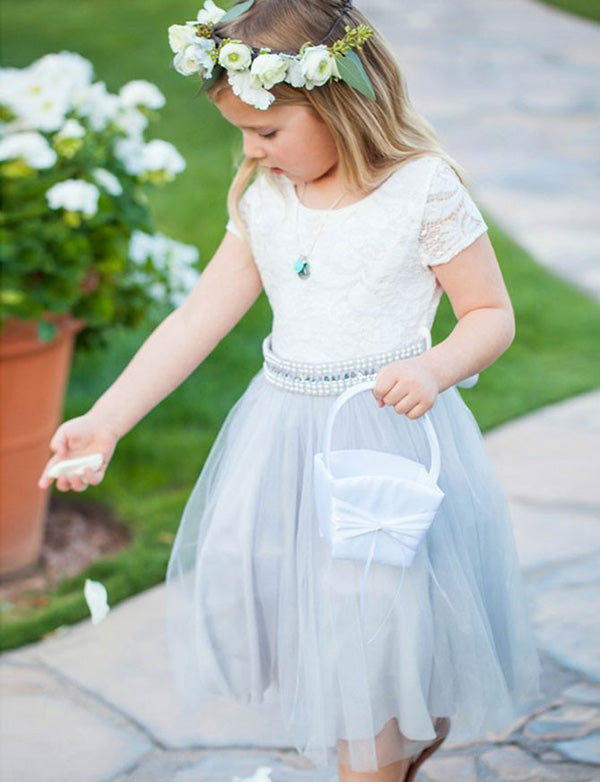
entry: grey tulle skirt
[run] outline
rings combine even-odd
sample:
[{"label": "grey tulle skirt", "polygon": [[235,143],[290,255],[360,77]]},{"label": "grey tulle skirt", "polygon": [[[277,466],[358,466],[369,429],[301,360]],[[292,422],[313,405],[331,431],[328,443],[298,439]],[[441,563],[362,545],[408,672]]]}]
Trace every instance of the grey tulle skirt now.
[{"label": "grey tulle skirt", "polygon": [[[186,505],[168,565],[166,630],[173,681],[181,698],[198,708],[214,694],[246,706],[262,703],[268,689],[277,702],[283,730],[294,747],[319,767],[330,766],[339,758],[357,771],[370,771],[416,753],[434,739],[433,719],[443,716],[451,717],[450,742],[476,741],[506,728],[539,694],[539,665],[505,496],[487,458],[478,425],[454,387],[441,394],[430,412],[441,447],[440,487],[446,495],[410,567],[401,569],[372,562],[366,584],[365,624],[359,613],[359,590],[364,568],[359,561],[332,559],[327,541],[319,536],[312,491],[313,454],[322,450],[323,429],[336,396],[312,396],[280,388],[268,380],[261,368],[227,416]],[[337,414],[331,448],[371,448],[397,453],[427,463],[428,447],[421,422],[399,415],[389,406],[380,408],[370,391],[353,396]]]}]

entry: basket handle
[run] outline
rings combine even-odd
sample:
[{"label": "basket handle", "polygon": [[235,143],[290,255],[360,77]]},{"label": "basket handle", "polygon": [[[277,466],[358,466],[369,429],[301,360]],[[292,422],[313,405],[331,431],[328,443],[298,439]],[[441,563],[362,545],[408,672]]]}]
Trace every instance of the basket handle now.
[{"label": "basket handle", "polygon": [[[335,418],[341,407],[353,396],[364,391],[373,389],[376,383],[375,378],[355,384],[345,391],[337,398],[329,413],[324,433],[323,450],[325,466],[330,470],[330,459],[332,432]],[[440,470],[440,446],[429,414],[425,413],[422,417],[429,446],[431,461],[428,473],[432,482],[437,483]]]}]

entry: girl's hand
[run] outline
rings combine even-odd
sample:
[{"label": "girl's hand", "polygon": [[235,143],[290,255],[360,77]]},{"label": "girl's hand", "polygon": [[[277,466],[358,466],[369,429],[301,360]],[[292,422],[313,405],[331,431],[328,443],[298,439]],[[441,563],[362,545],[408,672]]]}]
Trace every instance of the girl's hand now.
[{"label": "girl's hand", "polygon": [[412,419],[418,418],[432,407],[438,395],[440,390],[436,376],[423,362],[419,356],[390,363],[381,368],[376,376],[376,382],[373,393],[381,408],[386,404],[394,407],[395,411]]},{"label": "girl's hand", "polygon": [[[119,438],[108,426],[97,421],[89,412],[88,414],[69,420],[61,424],[51,439],[50,448],[56,453],[47,463],[38,482],[39,489],[47,489],[55,479],[57,490],[62,491],[74,490],[80,492],[85,490],[88,485],[96,485],[100,483],[117,444]],[[103,460],[99,470],[93,471],[87,468],[84,475],[66,475],[60,476],[56,479],[47,475],[48,469],[58,462],[68,459],[75,458],[98,452],[103,454]]]}]

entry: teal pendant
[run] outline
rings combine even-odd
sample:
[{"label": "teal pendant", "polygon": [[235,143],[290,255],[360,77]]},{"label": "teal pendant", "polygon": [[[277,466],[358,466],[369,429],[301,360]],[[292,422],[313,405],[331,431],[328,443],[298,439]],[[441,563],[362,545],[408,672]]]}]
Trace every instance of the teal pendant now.
[{"label": "teal pendant", "polygon": [[293,268],[298,275],[301,279],[307,279],[310,275],[310,267],[308,263],[306,255],[301,255],[295,263]]}]

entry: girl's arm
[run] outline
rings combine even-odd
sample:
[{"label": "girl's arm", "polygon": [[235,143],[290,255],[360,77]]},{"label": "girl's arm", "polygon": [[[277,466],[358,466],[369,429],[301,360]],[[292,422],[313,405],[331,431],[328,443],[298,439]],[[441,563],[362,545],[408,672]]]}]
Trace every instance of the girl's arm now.
[{"label": "girl's arm", "polygon": [[248,244],[227,231],[222,242],[192,291],[182,305],[163,320],[143,344],[122,373],[86,414],[62,423],[52,438],[49,448],[56,453],[48,462],[38,483],[43,490],[53,482],[46,473],[49,467],[58,461],[96,452],[103,453],[103,464],[98,472],[86,471],[84,480],[79,476],[60,476],[55,483],[60,491],[72,490],[81,491],[89,484],[97,485],[101,481],[118,441],[146,414],[186,379],[242,317],[261,293],[262,283]]},{"label": "girl's arm", "polygon": [[439,393],[460,381],[483,370],[499,357],[511,345],[515,332],[514,313],[493,248],[487,234],[483,234],[475,242],[455,256],[450,262],[430,267],[448,296],[458,321],[454,329],[447,338],[419,357],[391,363],[380,370],[373,393],[380,403],[394,406],[395,411],[416,419],[431,407]]},{"label": "girl's arm", "polygon": [[248,245],[227,231],[220,245],[186,300],[158,326],[144,343],[119,377],[91,408],[91,414],[112,428],[118,437],[122,437],[146,414],[184,381],[241,319],[258,297],[262,289],[262,282]]},{"label": "girl's arm", "polygon": [[511,344],[515,335],[515,322],[513,310],[492,245],[486,232],[451,261],[431,268],[448,297],[458,321],[455,327],[448,337],[428,351],[422,362],[431,369],[436,377],[440,392],[471,375],[478,373],[494,362]]}]

